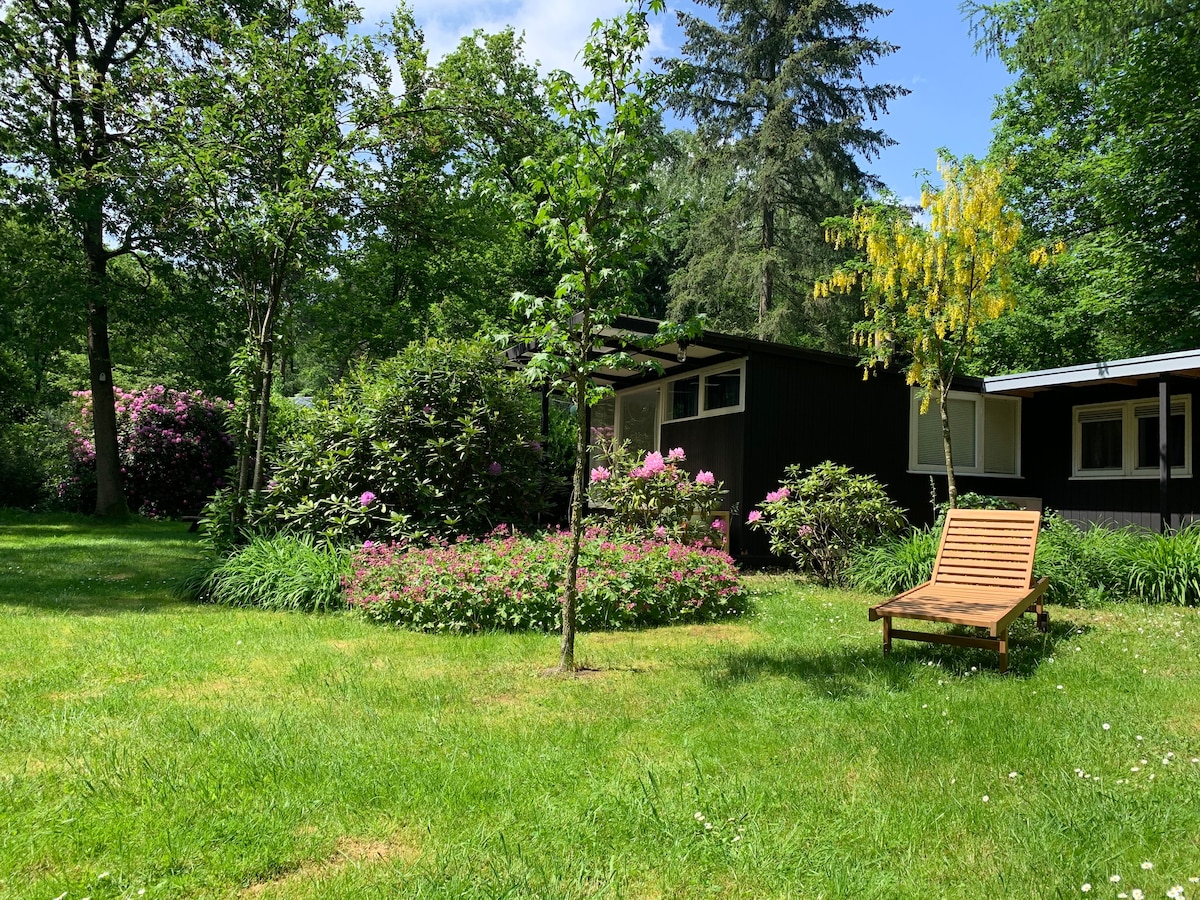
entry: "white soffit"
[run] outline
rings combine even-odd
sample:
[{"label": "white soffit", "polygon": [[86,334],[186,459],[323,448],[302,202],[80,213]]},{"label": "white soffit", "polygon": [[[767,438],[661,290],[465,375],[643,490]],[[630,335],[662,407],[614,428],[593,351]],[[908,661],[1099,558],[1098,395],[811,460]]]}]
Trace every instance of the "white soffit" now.
[{"label": "white soffit", "polygon": [[1091,384],[1113,381],[1136,380],[1165,374],[1195,376],[1200,375],[1200,350],[1188,350],[1121,360],[1101,362],[1030,372],[984,377],[984,393],[998,394],[1040,390],[1057,387]]}]

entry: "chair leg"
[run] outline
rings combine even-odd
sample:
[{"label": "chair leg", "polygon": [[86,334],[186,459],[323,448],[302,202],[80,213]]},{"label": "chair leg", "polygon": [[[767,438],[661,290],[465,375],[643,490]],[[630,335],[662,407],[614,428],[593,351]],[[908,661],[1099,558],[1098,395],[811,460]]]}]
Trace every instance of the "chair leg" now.
[{"label": "chair leg", "polygon": [[1008,665],[1008,631],[1006,627],[998,636],[999,671],[1002,675],[1006,672]]},{"label": "chair leg", "polygon": [[1044,633],[1048,631],[1048,613],[1045,611],[1042,599],[1040,596],[1036,602],[1036,619],[1038,630]]},{"label": "chair leg", "polygon": [[883,653],[885,656],[889,655],[892,649],[892,644],[891,631],[892,629],[890,617],[882,617],[883,637]]}]

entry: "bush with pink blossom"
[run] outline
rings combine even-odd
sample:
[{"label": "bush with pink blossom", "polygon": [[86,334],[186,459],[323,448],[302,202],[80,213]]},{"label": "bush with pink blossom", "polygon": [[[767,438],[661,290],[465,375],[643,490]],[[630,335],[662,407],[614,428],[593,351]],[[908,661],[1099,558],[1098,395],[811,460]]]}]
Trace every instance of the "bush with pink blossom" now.
[{"label": "bush with pink blossom", "polygon": [[607,443],[599,448],[605,464],[592,469],[590,475],[589,503],[609,511],[607,521],[610,526],[630,534],[722,546],[724,541],[724,521],[713,518],[713,511],[720,507],[726,492],[711,471],[701,470],[692,475],[683,467],[687,457],[683,448],[670,449],[665,457],[660,451],[634,457],[627,445]]},{"label": "bush with pink blossom", "polygon": [[[233,443],[226,424],[230,405],[219,398],[208,398],[200,391],[175,391],[160,385],[133,391],[115,390],[119,453],[126,495],[131,510],[147,517],[166,518],[199,514],[207,499],[223,485],[226,473],[234,461]],[[87,512],[95,506],[95,454],[91,391],[74,392],[72,419],[69,424],[70,472],[59,488],[59,496],[66,507]]]},{"label": "bush with pink blossom", "polygon": [[801,569],[826,584],[841,583],[852,552],[893,537],[906,525],[902,510],[888,496],[883,486],[873,476],[854,474],[850,468],[827,461],[806,470],[797,465],[787,467],[780,487],[768,493],[763,503],[747,515],[746,522],[751,528],[764,530],[769,537],[771,553],[791,557]]},{"label": "bush with pink blossom", "polygon": [[[347,603],[370,619],[426,631],[469,632],[500,629],[553,631],[559,629],[568,532],[556,532],[538,536],[519,536],[503,526],[482,540],[461,537],[454,542],[416,543],[365,543],[353,558],[353,572],[342,580]],[[592,527],[582,542],[579,575],[578,624],[582,630],[613,629],[720,620],[741,615],[747,608],[747,597],[730,556],[718,550],[670,541],[616,539]]]}]

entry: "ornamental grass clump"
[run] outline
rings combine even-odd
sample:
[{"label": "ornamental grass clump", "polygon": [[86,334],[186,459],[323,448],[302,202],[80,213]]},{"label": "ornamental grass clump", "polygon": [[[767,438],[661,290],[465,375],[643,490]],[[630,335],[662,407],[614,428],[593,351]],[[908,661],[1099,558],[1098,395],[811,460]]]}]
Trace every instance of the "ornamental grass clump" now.
[{"label": "ornamental grass clump", "polygon": [[[486,630],[519,630],[554,631],[561,627],[561,603],[569,534],[561,531],[528,538],[500,529],[480,541],[463,537],[453,542],[415,543],[366,543],[353,557],[353,571],[342,580],[347,603],[370,619],[425,631],[472,632]],[[719,620],[744,614],[748,600],[730,556],[718,550],[668,541],[633,541],[617,539],[591,527],[582,541],[579,572],[578,627],[585,630],[616,629]]]},{"label": "ornamental grass clump", "polygon": [[768,533],[771,553],[792,558],[802,570],[824,584],[841,584],[852,553],[896,536],[905,525],[902,511],[887,495],[883,486],[871,476],[854,474],[850,468],[825,461],[807,470],[797,465],[787,467],[780,487],[768,494],[764,502],[747,516],[747,524]]},{"label": "ornamental grass clump", "polygon": [[232,606],[291,611],[323,612],[346,607],[341,588],[342,577],[350,571],[350,551],[328,544],[320,544],[307,536],[274,535],[257,537],[225,557],[215,557],[198,567],[184,583],[181,593],[192,599]]},{"label": "ornamental grass clump", "polygon": [[698,470],[693,477],[683,466],[687,455],[682,447],[671,449],[665,457],[656,451],[637,458],[632,454],[627,443],[604,442],[597,449],[605,464],[591,469],[588,499],[592,506],[609,509],[605,522],[608,527],[632,536],[719,547],[724,543],[724,520],[713,518],[713,511],[720,507],[727,492],[711,471]]}]

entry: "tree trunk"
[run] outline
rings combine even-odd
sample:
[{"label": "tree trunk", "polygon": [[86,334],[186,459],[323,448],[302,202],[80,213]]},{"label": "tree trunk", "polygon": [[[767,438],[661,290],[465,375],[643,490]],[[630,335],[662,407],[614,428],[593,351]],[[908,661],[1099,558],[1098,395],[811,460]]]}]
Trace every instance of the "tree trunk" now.
[{"label": "tree trunk", "polygon": [[762,223],[760,247],[761,268],[760,273],[758,319],[758,339],[767,340],[766,319],[773,306],[773,276],[775,236],[775,211],[770,199],[764,198],[761,211]]},{"label": "tree trunk", "polygon": [[583,512],[588,443],[587,426],[587,381],[583,373],[576,374],[574,397],[576,407],[577,443],[570,516],[570,537],[562,615],[562,634],[559,671],[568,672],[576,669],[575,652],[577,581],[583,521]]},{"label": "tree trunk", "polygon": [[103,217],[101,213],[96,219],[85,223],[84,246],[87,255],[90,293],[87,302],[87,342],[93,418],[97,492],[95,515],[107,518],[122,518],[128,516],[129,508],[124,492],[118,445],[114,389],[112,381],[112,367],[108,328],[108,293],[110,286],[107,276],[107,257],[103,242]]},{"label": "tree trunk", "polygon": [[948,481],[948,500],[949,508],[953,509],[957,507],[957,500],[958,494],[952,458],[952,447],[948,408],[947,389],[940,389],[938,397],[947,477]]},{"label": "tree trunk", "polygon": [[270,414],[271,390],[273,381],[274,343],[269,335],[263,342],[260,349],[260,391],[258,411],[257,433],[255,443],[255,454],[252,485],[251,489],[256,498],[262,490],[265,470],[264,464]]}]

